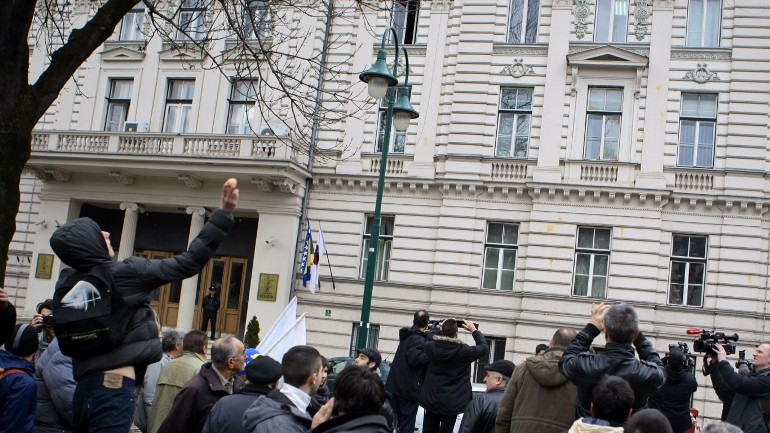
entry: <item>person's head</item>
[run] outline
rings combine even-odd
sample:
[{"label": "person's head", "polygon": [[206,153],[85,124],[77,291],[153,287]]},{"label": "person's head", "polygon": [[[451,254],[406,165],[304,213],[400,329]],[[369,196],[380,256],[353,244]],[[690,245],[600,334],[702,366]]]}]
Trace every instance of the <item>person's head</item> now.
[{"label": "person's head", "polygon": [[29,362],[33,362],[36,353],[39,347],[39,341],[37,332],[33,326],[29,324],[17,324],[7,339],[3,342],[6,351],[10,353],[26,360]]},{"label": "person's head", "polygon": [[541,355],[545,353],[549,348],[549,345],[542,343],[537,345],[535,351],[535,355]]},{"label": "person's head", "polygon": [[164,331],[161,338],[162,350],[172,358],[180,357],[183,352],[183,345],[184,333],[172,328]]},{"label": "person's head", "polygon": [[[55,338],[55,332],[53,326],[46,326],[45,318],[53,313],[53,299],[47,299],[37,304],[36,309],[37,314],[39,315],[42,321],[40,325],[36,325],[36,332],[45,332],[46,340],[50,342]],[[34,325],[34,319],[33,322]]]},{"label": "person's head", "polygon": [[325,387],[327,384],[328,375],[329,371],[329,365],[327,357],[321,356],[322,371],[320,383],[319,387]]},{"label": "person's head", "polygon": [[610,342],[622,344],[631,344],[638,334],[638,318],[635,308],[625,303],[610,306],[605,312],[604,316],[605,336]]},{"label": "person's head", "polygon": [[44,317],[49,315],[52,314],[53,310],[53,300],[51,299],[47,299],[37,304],[36,310],[37,314],[39,314]]},{"label": "person's head", "polygon": [[358,355],[354,360],[354,364],[355,364],[361,367],[364,367],[370,370],[376,370],[379,366],[382,360],[381,354],[376,349],[368,348],[362,349],[357,349]]},{"label": "person's head", "polygon": [[753,364],[755,371],[759,371],[770,367],[770,342],[762,342],[755,350],[753,356]]},{"label": "person's head", "polygon": [[428,312],[422,308],[414,313],[413,321],[413,325],[420,329],[425,329],[428,325],[430,317]]},{"label": "person's head", "polygon": [[684,365],[685,361],[685,355],[680,347],[674,347],[669,350],[666,364],[667,368],[671,370],[678,371],[682,369]]},{"label": "person's head", "polygon": [[591,412],[594,417],[617,423],[625,422],[629,417],[633,406],[635,395],[629,383],[624,379],[617,376],[604,376],[592,390]]},{"label": "person's head", "polygon": [[549,344],[551,348],[558,347],[564,349],[575,339],[577,333],[574,329],[568,328],[559,328],[554,334],[551,339]]},{"label": "person's head", "polygon": [[205,355],[207,350],[208,342],[208,337],[206,333],[202,331],[198,330],[192,330],[186,334],[183,338],[183,350]]},{"label": "person's head", "polygon": [[661,412],[656,409],[644,409],[635,413],[626,424],[624,429],[624,433],[672,433],[672,429],[668,420]]},{"label": "person's head", "polygon": [[384,386],[379,376],[375,373],[369,370],[350,365],[345,368],[337,377],[334,383],[334,393],[335,402],[333,410],[333,416],[338,416],[350,413],[375,412],[379,412],[382,408],[386,398]]},{"label": "person's head", "polygon": [[513,362],[506,360],[499,360],[485,366],[486,373],[483,380],[486,385],[486,391],[488,392],[500,388],[504,388],[508,383],[514,371],[515,367]]},{"label": "person's head", "polygon": [[291,347],[284,355],[281,362],[282,366],[281,370],[285,383],[300,389],[309,395],[315,394],[321,382],[322,368],[321,355],[316,349],[310,346],[302,345]]},{"label": "person's head", "polygon": [[701,431],[701,433],[743,433],[743,430],[736,426],[735,425],[720,421],[710,421]]},{"label": "person's head", "polygon": [[217,290],[216,286],[212,285],[213,286],[210,286],[208,290],[208,294],[211,296],[215,296],[217,292]]},{"label": "person's head", "polygon": [[249,383],[275,388],[277,383],[281,376],[281,364],[269,356],[256,355],[256,358],[249,361],[245,368],[246,377]]},{"label": "person's head", "polygon": [[225,378],[230,378],[244,369],[246,357],[245,352],[245,348],[242,342],[236,338],[231,336],[225,336],[214,341],[211,350],[211,358],[212,364]]},{"label": "person's head", "polygon": [[453,338],[457,337],[459,328],[458,329],[458,324],[456,320],[452,318],[444,320],[441,326],[442,330],[442,335],[448,337]]}]

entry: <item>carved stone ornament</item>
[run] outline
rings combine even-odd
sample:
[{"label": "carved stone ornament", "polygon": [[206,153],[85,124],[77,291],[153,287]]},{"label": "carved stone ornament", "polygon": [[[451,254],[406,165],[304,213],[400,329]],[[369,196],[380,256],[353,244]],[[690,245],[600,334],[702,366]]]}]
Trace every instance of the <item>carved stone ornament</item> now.
[{"label": "carved stone ornament", "polygon": [[720,81],[720,79],[717,74],[717,73],[709,70],[706,63],[701,64],[699,63],[695,69],[686,73],[683,78],[694,81],[699,84],[703,84],[712,81]]},{"label": "carved stone ornament", "polygon": [[126,185],[133,185],[135,181],[136,177],[127,173],[119,171],[110,171],[108,176],[115,178],[119,184]]},{"label": "carved stone ornament", "polygon": [[588,27],[587,20],[590,14],[590,7],[591,5],[590,0],[574,0],[575,7],[574,14],[576,19],[575,24],[575,32],[577,39],[582,39],[585,37],[587,28]]},{"label": "carved stone ornament", "polygon": [[431,12],[438,12],[445,13],[449,11],[453,2],[450,0],[435,0],[431,2]]},{"label": "carved stone ornament", "polygon": [[651,15],[651,10],[652,0],[636,0],[636,6],[633,12],[635,19],[635,36],[638,41],[642,41],[647,33],[648,27],[650,23],[648,21]]},{"label": "carved stone ornament", "polygon": [[200,189],[202,185],[202,179],[196,177],[191,175],[185,174],[178,174],[178,180],[184,182],[185,186],[192,189]]},{"label": "carved stone ornament", "polygon": [[535,73],[532,67],[527,65],[523,63],[523,59],[519,58],[516,58],[511,65],[505,67],[501,72],[509,75],[515,78],[520,78],[526,75],[534,75]]}]

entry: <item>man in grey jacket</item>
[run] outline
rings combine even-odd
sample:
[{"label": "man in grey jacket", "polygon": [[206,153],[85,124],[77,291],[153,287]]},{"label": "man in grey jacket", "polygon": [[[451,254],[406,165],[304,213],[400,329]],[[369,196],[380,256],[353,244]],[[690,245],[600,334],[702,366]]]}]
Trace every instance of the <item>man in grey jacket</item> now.
[{"label": "man in grey jacket", "polygon": [[180,357],[183,353],[183,341],[184,333],[175,329],[169,329],[163,332],[161,342],[163,353],[161,360],[148,366],[144,378],[143,384],[137,390],[136,408],[134,418],[134,423],[141,432],[147,433],[148,429],[148,418],[156,390],[157,384],[162,370],[165,365],[173,359]]},{"label": "man in grey jacket", "polygon": [[313,346],[293,346],[283,357],[281,369],[284,381],[280,390],[273,390],[265,396],[258,398],[245,412],[243,418],[243,426],[249,433],[305,433],[311,426],[312,419],[307,412],[307,408],[311,400],[311,395],[315,394],[320,385],[322,372],[321,354]]}]

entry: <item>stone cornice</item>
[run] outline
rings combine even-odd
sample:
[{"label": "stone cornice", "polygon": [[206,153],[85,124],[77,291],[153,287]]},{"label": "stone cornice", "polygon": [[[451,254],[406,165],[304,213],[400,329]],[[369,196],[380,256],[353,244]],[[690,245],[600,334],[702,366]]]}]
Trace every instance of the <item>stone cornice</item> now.
[{"label": "stone cornice", "polygon": [[732,49],[728,48],[714,48],[710,49],[706,48],[696,48],[672,47],[670,58],[673,60],[685,60],[708,61],[730,61],[732,58]]}]

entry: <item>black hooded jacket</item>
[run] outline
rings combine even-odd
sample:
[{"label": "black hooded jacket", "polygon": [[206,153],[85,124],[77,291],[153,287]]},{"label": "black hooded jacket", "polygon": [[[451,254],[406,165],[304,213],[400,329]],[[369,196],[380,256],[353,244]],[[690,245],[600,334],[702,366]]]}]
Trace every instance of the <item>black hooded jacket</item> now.
[{"label": "black hooded jacket", "polygon": [[394,395],[408,400],[417,401],[421,385],[424,381],[426,368],[430,360],[425,353],[423,348],[426,341],[427,335],[416,326],[410,328],[404,327],[399,330],[399,344],[395,353],[386,385],[386,390]]},{"label": "black hooded jacket", "polygon": [[[220,210],[215,211],[196,238],[191,242],[188,251],[171,258],[150,260],[133,256],[120,262],[111,262],[101,228],[91,218],[79,218],[64,225],[53,234],[50,240],[51,247],[64,264],[76,269],[85,270],[97,264],[109,263],[116,289],[122,297],[127,307],[132,310],[130,330],[119,347],[108,353],[88,358],[73,358],[73,372],[76,379],[80,379],[86,375],[126,366],[134,366],[137,370],[137,381],[141,381],[141,377],[146,366],[161,359],[162,352],[157,325],[152,311],[149,306],[149,295],[155,288],[171,282],[185,279],[198,274],[214,254],[234,223],[232,215]],[[63,269],[60,274],[57,287],[72,273],[74,269]]]},{"label": "black hooded jacket", "polygon": [[664,385],[649,397],[648,404],[650,408],[658,409],[668,419],[674,433],[683,433],[691,427],[690,406],[690,400],[693,394],[697,389],[698,385],[694,375],[689,371],[685,369],[673,369],[667,366],[665,369],[666,379]]}]

